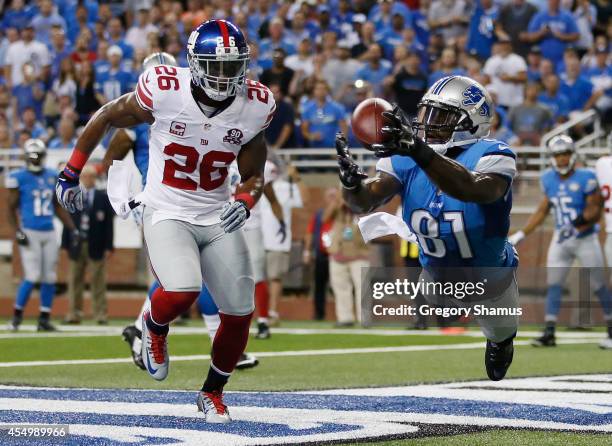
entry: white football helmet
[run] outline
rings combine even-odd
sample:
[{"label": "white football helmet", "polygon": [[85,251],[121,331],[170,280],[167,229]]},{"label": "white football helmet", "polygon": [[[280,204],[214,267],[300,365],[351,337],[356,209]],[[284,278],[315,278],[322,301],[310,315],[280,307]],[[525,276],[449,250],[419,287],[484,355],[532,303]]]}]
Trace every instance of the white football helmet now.
[{"label": "white football helmet", "polygon": [[[574,167],[577,160],[577,156],[574,142],[571,137],[564,135],[557,135],[548,142],[548,148],[551,159],[552,166],[559,174],[564,175],[568,174]],[[559,154],[564,154],[566,153],[572,154],[571,155],[569,162],[566,166],[562,167],[558,166],[555,156]]]},{"label": "white football helmet", "polygon": [[418,105],[417,114],[412,126],[414,133],[426,142],[430,147],[443,154],[450,147],[467,145],[475,142],[480,138],[488,136],[494,107],[491,97],[484,87],[479,83],[465,76],[448,76],[439,80],[427,91]]},{"label": "white football helmet", "polygon": [[26,165],[26,169],[32,172],[37,173],[41,172],[44,166],[44,159],[45,159],[47,150],[46,145],[42,140],[38,139],[28,139],[24,144],[24,156]]}]

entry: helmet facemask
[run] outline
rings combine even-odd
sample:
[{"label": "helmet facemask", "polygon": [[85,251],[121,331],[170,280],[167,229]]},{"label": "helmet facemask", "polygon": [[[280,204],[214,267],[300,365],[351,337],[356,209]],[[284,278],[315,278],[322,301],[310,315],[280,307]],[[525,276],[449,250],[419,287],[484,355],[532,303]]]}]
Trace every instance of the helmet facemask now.
[{"label": "helmet facemask", "polygon": [[[568,150],[567,151],[554,153],[552,155],[552,165],[555,171],[562,175],[566,175],[573,170],[574,167],[577,160],[577,156],[574,150]],[[566,166],[560,167],[557,163],[557,156],[564,154],[570,154],[569,162]]]},{"label": "helmet facemask", "polygon": [[[224,54],[210,55],[188,54],[188,59],[193,81],[197,86],[203,89],[207,96],[214,100],[219,101],[227,99],[228,97],[235,96],[244,83],[246,77],[247,67],[249,59],[249,52],[240,54],[237,47],[227,47],[228,53]],[[225,49],[222,47],[217,50]]]},{"label": "helmet facemask", "polygon": [[46,153],[46,149],[43,142],[39,140],[33,139],[29,139],[24,145],[26,169],[31,172],[35,173],[39,173],[43,170]]},{"label": "helmet facemask", "polygon": [[473,133],[473,127],[472,122],[465,111],[457,107],[431,101],[421,102],[417,110],[417,115],[412,124],[414,133],[434,149],[444,152],[450,143],[458,139],[457,136],[458,132],[466,132]]}]

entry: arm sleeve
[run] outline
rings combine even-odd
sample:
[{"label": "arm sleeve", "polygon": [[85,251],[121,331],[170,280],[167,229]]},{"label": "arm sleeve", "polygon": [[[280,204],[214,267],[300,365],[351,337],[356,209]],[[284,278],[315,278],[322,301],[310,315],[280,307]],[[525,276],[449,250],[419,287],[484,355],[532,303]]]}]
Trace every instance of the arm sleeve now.
[{"label": "arm sleeve", "polygon": [[513,157],[499,154],[490,154],[482,157],[478,162],[474,170],[483,173],[493,173],[502,175],[511,181],[517,176],[516,161]]},{"label": "arm sleeve", "polygon": [[381,171],[393,176],[394,177],[401,183],[403,183],[399,175],[395,170],[392,164],[390,156],[386,158],[383,158],[379,159],[376,165],[376,169],[377,171]]}]

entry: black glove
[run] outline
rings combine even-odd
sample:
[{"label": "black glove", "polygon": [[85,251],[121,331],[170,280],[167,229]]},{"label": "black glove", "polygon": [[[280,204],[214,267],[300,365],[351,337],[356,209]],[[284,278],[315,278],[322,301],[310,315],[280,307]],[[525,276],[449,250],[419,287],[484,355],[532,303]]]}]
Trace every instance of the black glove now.
[{"label": "black glove", "polygon": [[20,246],[27,246],[29,245],[29,241],[27,236],[21,229],[17,229],[16,233],[15,234],[16,243]]},{"label": "black glove", "polygon": [[382,113],[389,123],[382,128],[382,132],[390,137],[389,141],[378,144],[373,144],[371,147],[375,155],[380,158],[394,156],[392,155],[409,156],[422,168],[426,168],[436,154],[428,145],[415,135],[414,135],[408,119],[399,106],[396,104],[391,112],[387,111]]},{"label": "black glove", "polygon": [[283,243],[285,240],[287,236],[287,233],[286,224],[284,220],[280,220],[279,223],[280,228],[279,229],[277,233],[278,236],[280,236],[280,243]]},{"label": "black glove", "polygon": [[359,166],[353,160],[350,153],[345,136],[340,131],[336,135],[336,145],[337,157],[339,168],[339,176],[341,182],[345,188],[350,190],[358,187],[363,179],[367,178],[367,176]]}]

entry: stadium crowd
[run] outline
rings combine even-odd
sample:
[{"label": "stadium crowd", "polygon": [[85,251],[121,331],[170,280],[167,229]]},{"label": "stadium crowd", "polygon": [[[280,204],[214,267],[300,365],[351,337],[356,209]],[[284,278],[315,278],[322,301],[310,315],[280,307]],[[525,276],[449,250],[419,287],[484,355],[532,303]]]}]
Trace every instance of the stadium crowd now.
[{"label": "stadium crowd", "polygon": [[[375,95],[396,101],[410,115],[415,115],[417,102],[429,86],[447,74],[467,74],[487,86],[497,104],[493,136],[513,144],[538,144],[541,133],[579,111],[594,107],[609,119],[612,104],[612,69],[610,51],[612,4],[603,0],[377,0],[287,1],[259,0],[155,0],[38,0],[34,1],[12,0],[2,11],[0,37],[0,148],[20,147],[30,137],[43,139],[52,148],[71,148],[80,129],[101,105],[133,90],[144,57],[153,51],[165,51],[175,56],[182,66],[186,66],[186,41],[192,29],[207,18],[229,18],[247,34],[251,48],[250,77],[269,86],[279,101],[279,110],[266,134],[271,147],[332,147],[336,130],[347,130],[350,112],[363,98]],[[351,135],[352,145],[359,145]]]}]

